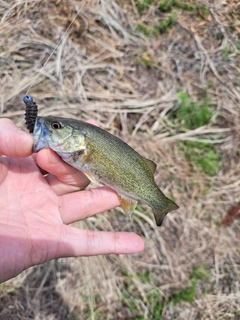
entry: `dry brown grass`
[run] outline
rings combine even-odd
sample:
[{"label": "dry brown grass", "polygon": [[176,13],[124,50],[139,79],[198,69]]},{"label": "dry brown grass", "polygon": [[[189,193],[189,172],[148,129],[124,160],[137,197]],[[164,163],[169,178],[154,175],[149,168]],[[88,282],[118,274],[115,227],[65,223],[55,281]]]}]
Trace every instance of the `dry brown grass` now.
[{"label": "dry brown grass", "polygon": [[[79,227],[109,230],[124,230],[136,232],[145,238],[146,248],[142,254],[127,256],[106,256],[71,259],[61,259],[28,270],[16,278],[0,286],[0,319],[7,319],[167,319],[239,319],[239,289],[240,265],[239,242],[240,223],[237,219],[231,226],[225,229],[219,226],[228,209],[240,201],[239,163],[240,143],[240,86],[239,82],[240,64],[240,7],[238,1],[190,1],[191,4],[206,4],[211,12],[204,19],[200,19],[199,14],[179,9],[175,26],[156,38],[149,38],[136,31],[136,25],[142,23],[153,24],[156,19],[162,19],[170,13],[158,14],[154,7],[139,17],[135,1],[88,1],[70,30],[68,37],[63,40],[44,69],[41,68],[61,36],[81,5],[81,1],[40,0],[14,1],[0,1],[0,54],[1,60],[0,71],[1,117],[9,117],[24,129],[22,97],[33,83],[31,94],[39,106],[41,115],[51,115],[86,119],[95,118],[103,128],[121,137],[143,155],[158,163],[156,179],[162,190],[169,196],[173,196],[180,209],[168,215],[161,228],[156,227],[148,208],[142,205],[136,211],[133,219],[130,223],[119,209],[78,223]],[[208,90],[215,113],[208,125],[192,130],[180,130],[171,116],[177,109],[179,91],[184,91],[197,100],[201,100],[210,81],[212,85]],[[180,147],[182,141],[207,141],[217,145],[221,153],[222,169],[217,175],[211,176],[192,169],[192,164],[187,161]],[[170,303],[175,295],[191,285],[194,268],[202,268],[208,277],[199,278],[195,291],[196,295],[192,302],[182,301],[175,305]],[[142,59],[147,59],[151,67],[141,66]],[[40,69],[40,75],[33,85],[34,80]]]}]

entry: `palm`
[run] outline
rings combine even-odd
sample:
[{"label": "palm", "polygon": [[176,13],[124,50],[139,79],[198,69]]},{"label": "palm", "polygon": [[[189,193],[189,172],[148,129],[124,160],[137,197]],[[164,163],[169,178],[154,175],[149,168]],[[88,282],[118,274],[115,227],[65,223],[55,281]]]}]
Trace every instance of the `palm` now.
[{"label": "palm", "polygon": [[[0,184],[0,194],[4,194],[3,200],[0,204],[1,220],[0,228],[2,228],[1,235],[4,233],[7,238],[5,241],[4,250],[6,255],[11,257],[13,265],[20,271],[26,267],[43,262],[49,253],[50,246],[52,246],[51,254],[47,259],[51,259],[57,256],[57,245],[61,227],[61,217],[59,209],[59,201],[58,197],[52,190],[47,182],[42,176],[34,162],[29,158],[20,160],[5,158],[0,158],[0,165],[1,175]],[[15,258],[19,260],[15,264]],[[52,239],[51,243],[46,241]]]},{"label": "palm", "polygon": [[[103,232],[82,230],[67,225],[72,222],[77,221],[119,205],[118,196],[109,188],[103,187],[87,191],[83,190],[89,182],[82,173],[62,162],[55,153],[50,150],[41,150],[35,160],[31,157],[16,159],[5,157],[0,157],[0,268],[0,282],[18,274],[30,266],[42,263],[51,259],[68,256],[91,255],[113,253],[128,253],[141,251],[143,247],[143,242],[138,236],[130,233],[116,232]],[[0,143],[0,153],[12,155],[17,157],[21,149],[15,154],[4,145]],[[44,177],[35,162],[50,174]],[[0,130],[0,142],[5,140],[1,136]]]}]

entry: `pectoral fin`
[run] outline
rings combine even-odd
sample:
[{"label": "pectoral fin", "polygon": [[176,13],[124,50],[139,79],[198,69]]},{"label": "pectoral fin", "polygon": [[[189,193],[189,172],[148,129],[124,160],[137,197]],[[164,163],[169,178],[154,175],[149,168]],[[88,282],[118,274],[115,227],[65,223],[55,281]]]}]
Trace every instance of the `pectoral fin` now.
[{"label": "pectoral fin", "polygon": [[96,183],[97,182],[95,178],[89,173],[85,172],[83,172],[84,174],[91,182]]},{"label": "pectoral fin", "polygon": [[120,194],[118,195],[121,203],[121,205],[123,209],[126,214],[132,214],[134,211],[137,204],[137,201],[129,198],[123,195]]},{"label": "pectoral fin", "polygon": [[85,154],[82,158],[82,163],[85,164],[89,162],[92,154],[94,153],[94,150],[89,150],[87,154]]}]

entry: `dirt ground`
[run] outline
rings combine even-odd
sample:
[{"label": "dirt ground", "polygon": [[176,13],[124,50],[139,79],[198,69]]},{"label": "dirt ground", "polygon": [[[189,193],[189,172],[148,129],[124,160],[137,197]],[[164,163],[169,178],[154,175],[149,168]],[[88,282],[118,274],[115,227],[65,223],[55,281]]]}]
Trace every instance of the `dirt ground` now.
[{"label": "dirt ground", "polygon": [[0,285],[0,320],[31,319],[37,320],[78,319],[138,319],[163,320],[182,319],[240,319],[240,242],[238,236],[240,232],[239,207],[234,210],[240,202],[239,154],[240,155],[240,6],[239,0],[172,0],[86,1],[80,13],[54,52],[55,46],[83,3],[82,1],[52,0],[48,1],[24,0],[0,1],[0,60],[0,116],[10,118],[25,131],[23,95],[29,90],[39,107],[39,114],[69,117],[86,120],[91,118],[97,120],[102,128],[118,136],[135,148],[139,153],[157,163],[156,181],[165,194],[173,199],[180,206],[179,210],[168,214],[160,228],[156,226],[150,209],[145,204],[139,203],[131,222],[119,208],[74,224],[82,228],[135,232],[144,238],[146,247],[143,253],[129,256],[119,255],[61,259],[28,269],[19,276]]}]

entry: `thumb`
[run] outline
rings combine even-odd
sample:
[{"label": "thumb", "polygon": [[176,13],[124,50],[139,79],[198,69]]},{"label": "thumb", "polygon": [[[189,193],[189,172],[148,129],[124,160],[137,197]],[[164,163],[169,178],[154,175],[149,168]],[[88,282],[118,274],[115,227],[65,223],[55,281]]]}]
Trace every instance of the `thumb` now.
[{"label": "thumb", "polygon": [[4,118],[0,120],[0,155],[5,155],[9,157],[18,158],[30,156],[32,153],[33,139],[31,135],[20,130],[10,119]]}]

